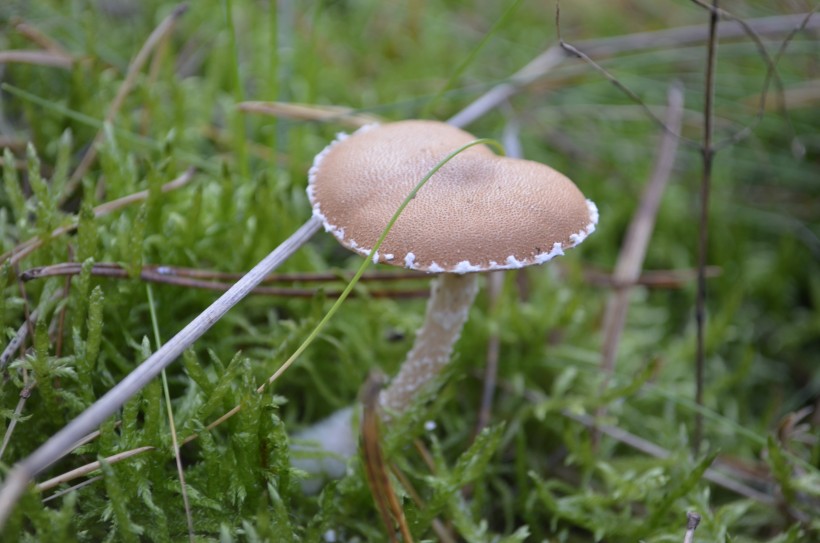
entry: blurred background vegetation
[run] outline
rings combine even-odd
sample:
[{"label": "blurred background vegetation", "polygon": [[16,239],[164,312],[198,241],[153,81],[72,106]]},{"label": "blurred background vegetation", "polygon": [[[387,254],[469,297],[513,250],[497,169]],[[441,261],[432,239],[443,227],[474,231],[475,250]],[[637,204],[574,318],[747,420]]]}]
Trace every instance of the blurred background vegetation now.
[{"label": "blurred background vegetation", "polygon": [[[682,541],[690,509],[703,516],[696,541],[816,541],[820,534],[820,445],[817,438],[820,364],[820,74],[816,16],[775,55],[800,18],[761,34],[761,43],[778,62],[761,119],[756,120],[768,69],[755,41],[744,35],[721,40],[716,71],[715,139],[721,141],[750,125],[748,136],[720,149],[715,158],[711,194],[704,402],[695,406],[695,284],[706,47],[703,39],[626,48],[621,37],[708,22],[708,12],[692,1],[575,1],[562,4],[561,37],[578,48],[611,37],[593,58],[663,119],[670,86],[681,85],[684,101],[680,143],[642,268],[663,278],[663,288],[641,284],[631,290],[629,311],[611,379],[601,369],[605,309],[612,290],[606,283],[652,171],[662,132],[645,110],[588,64],[568,55],[465,128],[476,135],[520,144],[524,157],[551,165],[571,177],[600,210],[599,230],[579,248],[549,265],[503,276],[497,295],[482,289],[442,392],[395,428],[383,428],[389,458],[412,484],[397,486],[414,539],[485,541]],[[151,311],[164,342],[215,299],[215,293],[186,285],[154,284],[151,303],[142,272],[164,265],[235,274],[247,270],[309,217],[305,177],[314,155],[348,125],[338,114],[322,122],[242,111],[237,104],[253,100],[342,107],[387,120],[414,118],[448,119],[557,43],[554,3],[531,0],[378,2],[373,0],[290,1],[200,0],[173,16],[180,4],[155,0],[11,1],[0,6],[0,145],[5,148],[0,205],[2,347],[24,332],[29,338],[11,351],[0,392],[3,469],[24,457],[130,371],[155,348]],[[290,465],[287,434],[353,402],[372,368],[394,373],[423,317],[423,294],[427,281],[363,282],[314,345],[263,396],[253,392],[303,340],[360,261],[322,232],[282,267],[309,296],[250,296],[167,371],[179,437],[189,436],[241,402],[242,412],[181,449],[196,541],[380,541],[388,539],[358,461],[318,496],[305,496]],[[103,427],[100,436],[51,468],[45,478],[139,446],[155,449],[48,490],[28,492],[5,528],[4,541],[177,541],[189,535],[159,383],[153,383]],[[721,7],[748,21],[810,12],[816,2],[721,1]],[[498,384],[487,431],[475,442],[488,344],[498,341]],[[85,263],[77,276],[17,281],[26,269],[66,262]],[[93,207],[143,191],[146,199],[96,216]],[[91,276],[94,263],[117,263],[125,277]],[[692,431],[698,409],[706,421],[700,451],[693,452]],[[137,70],[138,53],[158,27],[162,32]],[[10,253],[36,237],[44,243],[20,259]],[[196,170],[183,187],[163,193],[162,185]],[[305,280],[323,271],[340,277],[320,285]],[[79,224],[78,232],[51,237],[56,227]],[[55,493],[87,480],[89,484],[47,500]]]}]

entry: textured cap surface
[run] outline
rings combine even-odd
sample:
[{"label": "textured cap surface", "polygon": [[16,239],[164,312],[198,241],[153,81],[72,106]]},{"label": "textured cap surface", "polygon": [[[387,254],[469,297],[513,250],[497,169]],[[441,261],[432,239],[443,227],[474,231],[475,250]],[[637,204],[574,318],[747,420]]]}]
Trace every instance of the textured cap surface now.
[{"label": "textured cap surface", "polygon": [[[441,168],[417,194],[400,216],[373,260],[430,272],[467,272],[515,268],[542,263],[578,244],[595,229],[598,217],[596,208],[566,176],[540,163],[497,156],[485,146],[475,146],[461,153]],[[447,155],[477,138],[459,129],[436,121],[403,121],[389,124],[366,126],[349,136],[342,134],[316,157],[309,176],[308,194],[315,214],[344,246],[360,254],[367,256],[398,207],[419,181]]]}]

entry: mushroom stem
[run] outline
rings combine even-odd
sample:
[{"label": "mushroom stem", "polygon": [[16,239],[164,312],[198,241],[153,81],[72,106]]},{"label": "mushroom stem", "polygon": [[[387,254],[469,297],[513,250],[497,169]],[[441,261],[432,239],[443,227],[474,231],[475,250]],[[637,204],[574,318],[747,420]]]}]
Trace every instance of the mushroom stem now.
[{"label": "mushroom stem", "polygon": [[417,333],[414,345],[408,354],[397,375],[381,394],[380,403],[384,409],[382,419],[389,420],[391,414],[399,414],[410,406],[415,396],[432,380],[437,376],[450,360],[453,347],[459,337],[478,289],[477,274],[471,273],[461,275],[449,273],[442,273],[433,281],[424,323]]},{"label": "mushroom stem", "polygon": [[[411,405],[416,395],[437,376],[449,361],[455,343],[459,337],[478,289],[477,273],[463,274],[443,273],[433,280],[424,323],[417,333],[414,344],[396,376],[388,387],[382,391],[379,398],[382,420],[387,421],[393,416],[401,413]],[[348,458],[355,454],[357,441],[354,428],[354,409],[349,407],[336,412],[326,419],[295,434],[295,442],[292,449],[296,454],[292,459],[292,465],[308,473],[309,477],[302,481],[303,490],[311,495],[320,489],[324,481],[343,476]]]}]

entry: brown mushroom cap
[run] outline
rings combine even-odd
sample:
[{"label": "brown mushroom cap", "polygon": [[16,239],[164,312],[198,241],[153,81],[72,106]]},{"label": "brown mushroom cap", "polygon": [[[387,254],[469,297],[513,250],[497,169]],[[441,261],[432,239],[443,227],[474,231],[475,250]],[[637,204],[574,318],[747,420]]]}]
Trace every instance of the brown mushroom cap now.
[{"label": "brown mushroom cap", "polygon": [[[542,263],[576,245],[594,231],[598,218],[597,209],[566,176],[540,163],[498,156],[485,146],[476,146],[464,151],[442,167],[419,192],[399,217],[377,253],[373,257],[374,261],[430,272],[468,272],[515,268]],[[367,257],[397,208],[419,181],[447,155],[476,138],[467,132],[440,122],[411,120],[382,125],[369,125],[348,136],[342,134],[317,156],[310,171],[308,193],[314,213],[344,246]]]}]

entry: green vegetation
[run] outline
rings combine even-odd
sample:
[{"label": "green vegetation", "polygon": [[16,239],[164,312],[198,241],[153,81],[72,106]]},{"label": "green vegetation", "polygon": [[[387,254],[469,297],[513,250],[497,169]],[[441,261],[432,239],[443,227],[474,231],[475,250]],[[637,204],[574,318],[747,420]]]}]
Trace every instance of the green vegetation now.
[{"label": "green vegetation", "polygon": [[[386,456],[413,486],[393,481],[414,540],[517,541],[682,542],[689,510],[702,515],[696,542],[805,542],[820,540],[820,417],[808,409],[820,405],[820,119],[816,29],[796,34],[779,60],[762,119],[755,120],[768,68],[753,40],[743,36],[721,41],[716,72],[715,139],[719,142],[751,125],[749,136],[719,150],[715,158],[711,194],[704,404],[695,404],[695,306],[698,226],[706,41],[626,50],[615,43],[591,56],[664,119],[668,89],[677,80],[684,90],[682,136],[642,269],[661,272],[664,286],[636,285],[611,379],[601,369],[605,308],[613,290],[599,280],[614,269],[624,237],[653,169],[662,132],[644,110],[587,63],[567,56],[541,77],[467,127],[474,135],[504,141],[512,126],[526,156],[565,172],[601,210],[599,228],[583,245],[548,265],[503,275],[497,300],[483,287],[440,392],[382,431]],[[422,117],[446,120],[556,43],[554,4],[528,0],[463,2],[423,0],[395,3],[360,0],[290,1],[198,0],[169,22],[178,4],[156,0],[13,0],[0,6],[0,56],[13,50],[47,53],[49,66],[28,55],[0,65],[0,144],[3,148],[0,190],[0,348],[13,343],[0,391],[0,435],[9,437],[0,457],[2,475],[118,382],[155,349],[154,316],[163,344],[217,297],[167,269],[238,273],[250,268],[311,216],[304,185],[312,159],[339,131],[351,129],[340,117],[321,122],[243,112],[236,104],[251,100],[345,107],[389,120]],[[248,297],[165,372],[179,439],[199,435],[179,448],[195,540],[199,541],[388,541],[360,459],[351,460],[349,474],[312,497],[301,492],[302,473],[290,468],[288,435],[353,402],[372,369],[394,374],[423,318],[424,300],[376,294],[424,290],[427,280],[361,281],[315,341],[265,393],[255,391],[302,344],[362,262],[321,232],[276,271],[300,275],[289,295]],[[2,541],[182,541],[189,532],[161,382],[155,380],[100,427],[100,434],[37,478],[38,483],[99,459],[98,470],[46,490],[28,489],[0,534]],[[589,40],[708,23],[708,13],[694,2],[574,2],[561,5],[561,37],[583,50]],[[499,340],[498,382],[488,428],[477,432],[488,342]],[[810,2],[749,2],[726,3],[725,8],[748,20],[811,10]],[[17,280],[26,269],[75,262],[72,275]],[[771,59],[795,24],[762,36]],[[701,449],[692,452],[696,413],[704,417]],[[141,199],[111,210],[100,205],[143,191]],[[239,404],[239,413],[211,430],[205,427]],[[329,272],[339,279],[316,284],[309,276]],[[118,463],[112,455],[151,446]],[[146,58],[137,55],[158,28]]]}]

